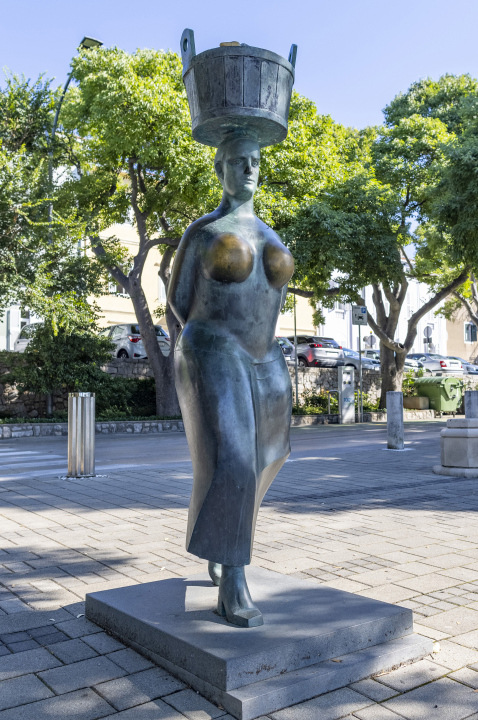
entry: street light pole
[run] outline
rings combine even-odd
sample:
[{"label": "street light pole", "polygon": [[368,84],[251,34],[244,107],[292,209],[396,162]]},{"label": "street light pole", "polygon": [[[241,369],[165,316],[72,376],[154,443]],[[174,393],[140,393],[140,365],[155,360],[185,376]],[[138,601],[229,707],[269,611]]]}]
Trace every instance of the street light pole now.
[{"label": "street light pole", "polygon": [[[73,75],[73,69],[68,75],[67,79],[57,105],[52,128],[50,135],[48,153],[49,157],[48,174],[48,189],[50,200],[48,211],[48,239],[50,246],[52,242],[53,198],[53,171],[54,149],[54,143],[61,107]],[[101,41],[85,36],[79,45],[80,48],[89,49],[99,47],[103,44]],[[52,415],[52,409],[53,401],[52,394],[48,393],[46,397],[46,411],[48,417]]]},{"label": "street light pole", "polygon": [[[50,202],[48,212],[49,236],[49,243],[52,244],[52,229],[53,203],[51,197],[53,194],[53,146],[59,119],[60,110],[73,75],[73,69],[68,75],[67,79],[57,105],[49,142],[49,154],[48,183],[50,198]],[[104,45],[101,41],[85,36],[80,43],[78,47],[85,49],[90,49]]]}]

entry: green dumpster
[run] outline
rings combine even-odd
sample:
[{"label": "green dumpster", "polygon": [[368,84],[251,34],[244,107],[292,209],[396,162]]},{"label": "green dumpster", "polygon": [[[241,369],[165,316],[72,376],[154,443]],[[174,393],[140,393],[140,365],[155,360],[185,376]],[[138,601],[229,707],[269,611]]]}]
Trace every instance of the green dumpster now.
[{"label": "green dumpster", "polygon": [[455,414],[462,401],[463,383],[461,379],[454,377],[443,377],[421,378],[415,378],[415,387],[419,395],[429,397],[430,408],[440,413],[445,412],[451,412]]}]

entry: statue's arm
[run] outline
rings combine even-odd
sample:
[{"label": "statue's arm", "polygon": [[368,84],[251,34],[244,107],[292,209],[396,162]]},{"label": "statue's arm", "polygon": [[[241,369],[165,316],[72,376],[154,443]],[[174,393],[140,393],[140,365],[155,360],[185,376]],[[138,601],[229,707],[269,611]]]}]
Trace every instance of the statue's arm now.
[{"label": "statue's arm", "polygon": [[195,244],[190,234],[186,231],[179,245],[175,258],[172,270],[168,291],[168,301],[175,315],[180,323],[184,326],[188,318],[192,303],[195,283],[196,263],[196,257]]}]

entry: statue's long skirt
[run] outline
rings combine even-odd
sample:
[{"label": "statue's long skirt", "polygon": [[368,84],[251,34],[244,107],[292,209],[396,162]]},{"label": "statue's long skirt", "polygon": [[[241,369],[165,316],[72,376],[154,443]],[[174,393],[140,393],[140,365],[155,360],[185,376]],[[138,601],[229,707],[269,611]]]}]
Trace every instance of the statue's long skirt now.
[{"label": "statue's long skirt", "polygon": [[240,566],[250,563],[257,514],[264,495],[290,453],[290,424],[292,404],[291,382],[286,363],[278,345],[274,360],[267,362],[256,362],[234,341],[223,336],[207,337],[186,325],[175,348],[176,386],[193,465],[193,486],[189,510],[186,549],[200,558],[227,565]]}]

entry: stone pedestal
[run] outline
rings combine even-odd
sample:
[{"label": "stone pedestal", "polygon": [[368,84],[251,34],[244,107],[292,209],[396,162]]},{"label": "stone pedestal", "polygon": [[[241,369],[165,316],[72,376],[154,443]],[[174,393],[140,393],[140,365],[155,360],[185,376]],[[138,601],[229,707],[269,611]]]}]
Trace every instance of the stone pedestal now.
[{"label": "stone pedestal", "polygon": [[436,474],[463,477],[478,477],[478,418],[470,419],[447,419],[447,427],[441,431],[441,465],[434,466],[433,470]]},{"label": "stone pedestal", "polygon": [[387,416],[387,448],[394,450],[404,450],[404,428],[403,405],[403,393],[398,391],[388,391],[386,394]]},{"label": "stone pedestal", "polygon": [[412,634],[412,612],[408,609],[250,566],[246,571],[251,594],[264,616],[264,626],[248,629],[235,627],[213,612],[217,598],[217,588],[212,585],[207,574],[148,583],[86,595],[86,616],[91,620],[182,680],[240,720],[249,720],[305,700],[423,657],[432,651],[431,640]]}]

